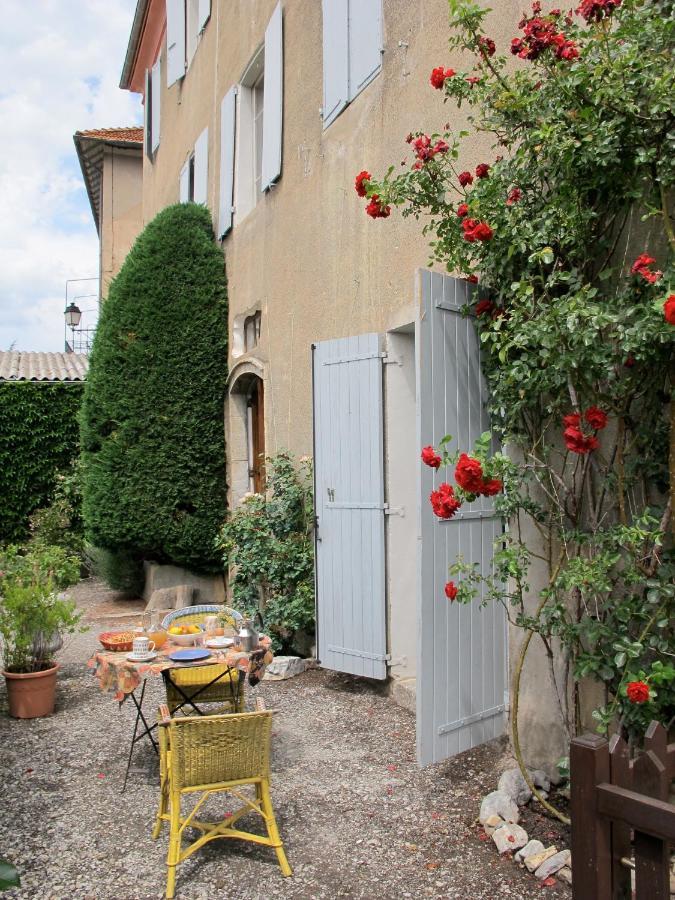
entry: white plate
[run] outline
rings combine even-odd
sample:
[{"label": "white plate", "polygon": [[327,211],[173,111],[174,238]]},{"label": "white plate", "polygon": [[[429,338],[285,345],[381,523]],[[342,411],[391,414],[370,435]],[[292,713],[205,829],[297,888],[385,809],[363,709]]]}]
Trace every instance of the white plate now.
[{"label": "white plate", "polygon": [[234,645],[234,639],[229,637],[217,636],[205,641],[207,647],[215,649],[225,649]]},{"label": "white plate", "polygon": [[151,652],[142,656],[136,656],[133,652],[128,654],[127,655],[127,659],[133,662],[147,662],[152,660],[158,656],[157,652]]}]

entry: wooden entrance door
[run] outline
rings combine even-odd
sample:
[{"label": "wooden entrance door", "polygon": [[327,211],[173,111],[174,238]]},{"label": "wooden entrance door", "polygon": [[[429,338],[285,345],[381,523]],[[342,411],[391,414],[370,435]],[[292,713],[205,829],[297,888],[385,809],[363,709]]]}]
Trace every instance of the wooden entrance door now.
[{"label": "wooden entrance door", "polygon": [[264,421],[264,384],[262,379],[255,377],[250,389],[247,404],[248,453],[250,490],[261,494],[265,489],[265,444]]}]

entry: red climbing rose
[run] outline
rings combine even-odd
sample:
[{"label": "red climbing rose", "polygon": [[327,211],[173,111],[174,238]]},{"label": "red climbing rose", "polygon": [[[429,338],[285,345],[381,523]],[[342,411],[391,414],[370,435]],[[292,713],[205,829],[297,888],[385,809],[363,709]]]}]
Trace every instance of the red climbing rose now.
[{"label": "red climbing rose", "polygon": [[373,218],[385,218],[389,216],[392,208],[389,205],[383,206],[382,205],[377,194],[373,194],[369,203],[366,207],[366,213]]},{"label": "red climbing rose", "polygon": [[577,413],[572,413],[563,417],[563,424],[566,428],[571,427],[575,428],[578,427],[581,421],[581,415]]},{"label": "red climbing rose", "polygon": [[503,488],[503,482],[499,479],[487,479],[483,481],[480,492],[485,496],[493,496],[500,492]]},{"label": "red climbing rose", "polygon": [[507,206],[511,206],[520,200],[522,196],[522,192],[520,188],[516,187],[509,192],[507,197],[506,204]]},{"label": "red climbing rose", "polygon": [[434,514],[441,519],[448,519],[452,518],[461,506],[460,501],[456,498],[453,487],[446,483],[442,483],[438,488],[430,494],[430,500]]},{"label": "red climbing rose", "polygon": [[462,218],[467,217],[469,210],[467,203],[463,203],[458,206],[457,211],[457,217]]},{"label": "red climbing rose", "polygon": [[573,427],[569,427],[564,430],[563,435],[566,446],[572,453],[585,454],[596,449],[599,445],[598,437],[585,435],[580,429]]},{"label": "red climbing rose", "polygon": [[473,183],[473,177],[470,172],[466,171],[460,173],[458,177],[459,182],[461,186],[465,186],[469,185]]},{"label": "red climbing rose", "polygon": [[424,464],[435,469],[440,467],[442,460],[440,455],[436,453],[436,452],[432,445],[422,448],[421,457]]},{"label": "red climbing rose", "polygon": [[454,582],[450,581],[451,582],[446,583],[444,590],[446,596],[450,601],[454,601],[458,594],[458,590]]},{"label": "red climbing rose", "polygon": [[648,702],[650,698],[650,692],[649,687],[644,681],[634,681],[627,684],[627,694],[628,698],[632,703],[639,704]]},{"label": "red climbing rose", "polygon": [[454,474],[456,483],[464,490],[470,493],[476,494],[480,493],[484,480],[482,467],[480,461],[462,452],[456,465]]},{"label": "red climbing rose", "polygon": [[631,274],[641,277],[651,284],[653,284],[660,279],[663,273],[660,271],[651,271],[651,265],[656,262],[655,258],[651,257],[646,254],[640,254],[631,267]]},{"label": "red climbing rose", "polygon": [[355,189],[359,197],[365,197],[367,192],[366,183],[371,179],[371,175],[368,171],[364,170],[359,172],[355,179]]},{"label": "red climbing rose", "polygon": [[493,230],[487,223],[478,221],[470,218],[465,218],[462,222],[462,227],[464,231],[464,239],[469,242],[484,241],[492,240],[493,234]]},{"label": "red climbing rose", "polygon": [[584,414],[585,421],[595,430],[600,430],[606,427],[608,419],[607,414],[597,407],[593,406],[587,409]]},{"label": "red climbing rose", "polygon": [[485,55],[491,57],[495,54],[496,50],[496,46],[494,40],[485,36],[481,36],[478,42],[479,50]]},{"label": "red climbing rose", "polygon": [[671,325],[675,325],[675,294],[671,294],[664,303],[664,312],[665,320]]},{"label": "red climbing rose", "polygon": [[476,305],[475,310],[475,315],[479,318],[485,315],[489,315],[493,312],[494,308],[493,302],[488,299],[484,299],[479,301]]},{"label": "red climbing rose", "polygon": [[489,165],[485,163],[480,163],[476,168],[475,173],[478,178],[483,178],[487,177],[490,169]]},{"label": "red climbing rose", "polygon": [[608,16],[617,8],[621,5],[621,0],[582,0],[581,5],[574,11],[581,16],[589,23],[593,21],[597,22]]},{"label": "red climbing rose", "polygon": [[446,79],[451,78],[456,74],[454,70],[450,68],[445,68],[440,66],[433,69],[429,80],[432,87],[439,90],[443,89]]}]

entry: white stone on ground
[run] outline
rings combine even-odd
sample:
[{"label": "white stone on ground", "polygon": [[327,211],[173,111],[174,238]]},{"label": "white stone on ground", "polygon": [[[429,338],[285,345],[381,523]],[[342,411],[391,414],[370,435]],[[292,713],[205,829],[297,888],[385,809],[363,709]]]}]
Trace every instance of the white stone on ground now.
[{"label": "white stone on ground", "polygon": [[300,674],[305,671],[306,665],[306,660],[296,656],[276,656],[273,660],[267,667],[264,678],[268,680],[284,680]]},{"label": "white stone on ground", "polygon": [[498,783],[497,789],[505,793],[519,806],[525,805],[532,798],[532,793],[525,780],[519,768],[514,768],[504,772],[501,776]]},{"label": "white stone on ground", "polygon": [[500,816],[495,814],[488,817],[484,824],[484,829],[486,833],[491,836],[496,830],[505,824],[504,820]]},{"label": "white stone on ground", "polygon": [[519,819],[519,814],[518,807],[508,795],[501,791],[494,791],[485,796],[481,804],[479,816],[479,820],[483,825],[491,815],[500,815],[506,822],[517,823]]},{"label": "white stone on ground", "polygon": [[542,865],[544,861],[558,853],[557,847],[553,846],[553,845],[536,854],[534,854],[525,859],[525,865],[529,872],[534,872]]},{"label": "white stone on ground", "polygon": [[542,770],[535,770],[530,773],[533,782],[536,787],[540,788],[547,793],[550,792],[551,786],[551,780],[547,774]]},{"label": "white stone on ground", "polygon": [[542,842],[536,839],[532,839],[525,846],[516,853],[514,858],[516,862],[524,862],[529,857],[543,852],[545,848]]},{"label": "white stone on ground", "polygon": [[568,848],[551,856],[543,862],[536,870],[534,874],[536,878],[543,880],[554,874],[564,867],[569,866],[571,859],[571,852]]},{"label": "white stone on ground", "polygon": [[523,828],[516,824],[505,824],[493,833],[492,838],[500,854],[511,853],[525,846],[528,842],[528,837],[527,833]]},{"label": "white stone on ground", "polygon": [[557,872],[557,879],[569,885],[573,884],[572,883],[572,870],[567,866],[565,866]]}]

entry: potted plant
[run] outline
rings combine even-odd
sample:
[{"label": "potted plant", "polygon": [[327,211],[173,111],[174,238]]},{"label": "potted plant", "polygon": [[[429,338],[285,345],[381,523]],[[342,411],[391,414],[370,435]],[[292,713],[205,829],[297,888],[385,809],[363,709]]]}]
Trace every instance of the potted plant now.
[{"label": "potted plant", "polygon": [[63,585],[60,572],[55,579],[53,569],[43,568],[35,557],[13,554],[9,560],[9,568],[0,573],[0,636],[2,640],[3,670],[7,687],[10,715],[19,718],[32,718],[51,714],[54,709],[57,665],[53,659],[53,654],[60,645],[62,634],[76,631],[81,616],[74,603],[57,594],[57,588]]}]

